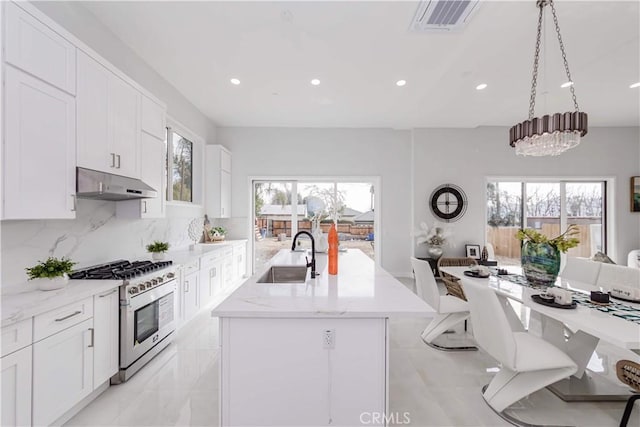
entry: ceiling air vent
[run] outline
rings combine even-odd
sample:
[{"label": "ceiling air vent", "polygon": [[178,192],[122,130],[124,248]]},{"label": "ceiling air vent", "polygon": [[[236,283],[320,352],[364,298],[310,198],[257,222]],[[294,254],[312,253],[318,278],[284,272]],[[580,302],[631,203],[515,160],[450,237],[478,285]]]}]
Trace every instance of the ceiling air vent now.
[{"label": "ceiling air vent", "polygon": [[409,29],[412,32],[424,33],[425,32],[444,32],[461,30],[468,22],[479,5],[480,0],[423,0],[419,4]]}]

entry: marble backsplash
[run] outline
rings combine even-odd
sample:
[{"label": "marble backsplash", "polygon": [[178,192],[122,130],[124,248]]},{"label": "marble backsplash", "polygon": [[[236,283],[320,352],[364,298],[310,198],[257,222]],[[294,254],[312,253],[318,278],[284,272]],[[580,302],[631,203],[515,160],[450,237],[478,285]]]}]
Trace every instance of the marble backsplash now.
[{"label": "marble backsplash", "polygon": [[36,220],[4,221],[0,222],[1,256],[0,292],[4,293],[14,291],[17,286],[23,285],[27,278],[24,269],[50,256],[60,257],[67,256],[77,263],[76,268],[97,264],[117,259],[149,259],[145,246],[154,240],[168,241],[173,249],[187,248],[191,242],[187,232],[190,222],[195,218],[204,218],[203,208],[190,206],[167,205],[167,218],[157,219],[139,219],[135,220],[116,217],[116,202],[91,200],[79,200],[76,220]]}]

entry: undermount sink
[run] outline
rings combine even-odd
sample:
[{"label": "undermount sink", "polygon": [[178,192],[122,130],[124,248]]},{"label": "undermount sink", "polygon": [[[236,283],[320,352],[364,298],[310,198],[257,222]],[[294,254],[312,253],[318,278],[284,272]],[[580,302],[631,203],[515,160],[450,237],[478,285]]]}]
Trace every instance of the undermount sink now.
[{"label": "undermount sink", "polygon": [[307,275],[307,266],[272,266],[269,270],[258,279],[256,283],[304,283]]}]

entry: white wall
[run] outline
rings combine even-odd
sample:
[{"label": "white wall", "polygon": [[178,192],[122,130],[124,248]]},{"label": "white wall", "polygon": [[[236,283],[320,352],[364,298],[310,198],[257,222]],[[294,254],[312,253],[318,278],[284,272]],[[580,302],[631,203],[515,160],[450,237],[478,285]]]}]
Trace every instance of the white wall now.
[{"label": "white wall", "polygon": [[[420,129],[415,131],[414,182],[414,224],[424,221],[433,222],[427,200],[434,188],[444,183],[452,183],[461,186],[468,197],[468,210],[460,221],[453,223],[456,247],[447,249],[444,254],[463,255],[465,244],[470,243],[483,245],[485,240],[485,178],[489,176],[522,177],[551,176],[558,177],[613,177],[615,181],[614,217],[608,220],[614,225],[615,246],[607,251],[616,262],[626,264],[627,253],[632,249],[640,247],[639,213],[630,213],[629,198],[629,178],[639,172],[639,128],[592,128],[579,146],[557,157],[531,158],[517,157],[508,143],[508,129],[500,127],[483,127],[475,129]],[[425,248],[417,248],[417,253],[422,254]]]},{"label": "white wall", "polygon": [[381,230],[383,241],[381,257],[382,267],[395,274],[406,273],[409,253],[408,244],[412,231],[410,205],[411,198],[410,149],[410,132],[380,129],[305,129],[283,128],[221,128],[217,131],[217,142],[232,150],[232,213],[235,218],[232,222],[235,234],[241,229],[240,235],[230,237],[245,237],[250,219],[250,186],[248,179],[252,176],[381,176]]},{"label": "white wall", "polygon": [[78,2],[68,1],[40,1],[31,3],[39,9],[135,81],[167,104],[169,115],[201,136],[209,143],[214,143],[216,129],[214,123],[203,114],[181,94],[178,90],[165,80],[91,13]]}]

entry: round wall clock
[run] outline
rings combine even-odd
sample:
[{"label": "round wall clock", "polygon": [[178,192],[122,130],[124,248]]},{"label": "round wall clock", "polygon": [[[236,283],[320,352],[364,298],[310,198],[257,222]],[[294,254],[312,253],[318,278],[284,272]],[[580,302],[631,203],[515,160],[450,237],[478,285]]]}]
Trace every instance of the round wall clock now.
[{"label": "round wall clock", "polygon": [[463,190],[458,186],[451,184],[445,184],[436,188],[430,196],[430,204],[432,212],[435,216],[446,222],[452,222],[456,221],[462,217],[466,211],[467,207],[467,198]]}]

